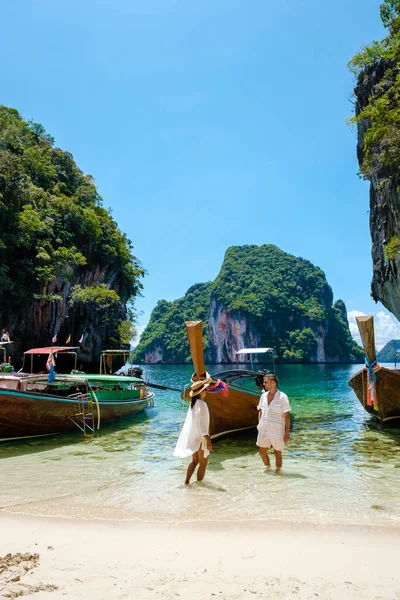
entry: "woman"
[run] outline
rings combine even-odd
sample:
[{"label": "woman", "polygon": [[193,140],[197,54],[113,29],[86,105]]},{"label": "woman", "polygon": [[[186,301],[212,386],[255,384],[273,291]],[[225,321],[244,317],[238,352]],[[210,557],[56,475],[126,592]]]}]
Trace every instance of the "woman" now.
[{"label": "woman", "polygon": [[212,449],[212,443],[209,434],[210,417],[208,407],[204,399],[206,395],[206,390],[212,379],[208,379],[192,383],[189,394],[191,398],[191,404],[188,410],[185,422],[177,442],[174,452],[174,456],[181,457],[186,457],[192,455],[192,461],[188,467],[185,481],[185,485],[188,485],[195,470],[198,466],[197,477],[197,481],[202,481],[205,475],[207,466],[209,453]]}]

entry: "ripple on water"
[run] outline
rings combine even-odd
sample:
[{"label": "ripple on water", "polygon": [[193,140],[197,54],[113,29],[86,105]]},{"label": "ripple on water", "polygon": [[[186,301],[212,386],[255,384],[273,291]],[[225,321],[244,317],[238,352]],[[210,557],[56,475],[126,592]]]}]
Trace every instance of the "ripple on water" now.
[{"label": "ripple on water", "polygon": [[[266,471],[260,460],[255,443],[255,431],[216,442],[210,458],[206,481],[183,486],[188,460],[177,460],[172,455],[182,415],[179,393],[157,391],[156,407],[133,419],[105,428],[91,440],[78,436],[63,436],[0,446],[0,503],[27,513],[60,516],[163,520],[221,519],[281,519],[295,521],[354,523],[400,523],[400,434],[395,431],[382,432],[366,428],[363,411],[346,381],[358,367],[326,365],[278,366],[282,389],[290,396],[293,414],[291,438],[284,455],[284,469],[277,474],[271,456],[272,468]],[[157,366],[145,367],[145,376],[152,381],[181,387],[191,375],[191,366]]]}]

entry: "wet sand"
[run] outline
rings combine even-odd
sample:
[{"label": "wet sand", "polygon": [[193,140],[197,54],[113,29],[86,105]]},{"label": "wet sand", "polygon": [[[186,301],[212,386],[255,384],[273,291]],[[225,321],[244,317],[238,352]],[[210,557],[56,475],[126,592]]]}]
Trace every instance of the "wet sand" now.
[{"label": "wet sand", "polygon": [[181,598],[238,600],[264,598],[277,599],[400,600],[400,576],[398,566],[400,542],[400,529],[396,527],[326,526],[296,525],[268,522],[200,522],[177,524],[166,523],[83,521],[64,519],[48,519],[0,514],[0,599],[24,595],[38,600],[79,599],[154,599],[163,597],[168,600]]}]

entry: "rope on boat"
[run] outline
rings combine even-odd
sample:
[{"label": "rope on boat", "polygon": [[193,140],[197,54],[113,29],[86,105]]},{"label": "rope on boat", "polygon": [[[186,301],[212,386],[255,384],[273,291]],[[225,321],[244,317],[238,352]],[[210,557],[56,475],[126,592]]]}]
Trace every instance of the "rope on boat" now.
[{"label": "rope on boat", "polygon": [[[364,397],[365,399],[366,395],[364,395],[365,391],[364,379],[364,375],[362,372],[362,379],[363,395],[362,393],[363,407],[364,424],[366,428],[366,429],[370,429],[367,422],[366,417],[366,407]],[[366,378],[368,378],[368,374],[366,374]]]},{"label": "rope on boat", "polygon": [[367,368],[368,376],[368,380],[371,385],[373,384],[371,383],[376,383],[376,376],[375,372],[373,368],[376,363],[377,365],[377,359],[376,359],[370,363],[369,362],[366,356],[365,357],[365,364]]},{"label": "rope on boat", "polygon": [[90,382],[88,380],[88,386],[91,392],[92,393],[96,403],[97,413],[97,430],[101,429],[100,428],[100,422],[101,418],[100,411],[99,403],[96,394],[91,386]]},{"label": "rope on boat", "polygon": [[187,403],[184,399],[184,395],[188,385],[185,385],[183,389],[183,391],[181,395],[182,400],[181,405],[181,412],[180,427],[179,431],[183,430],[182,429],[184,418],[184,408]]},{"label": "rope on boat", "polygon": [[[380,421],[382,430],[383,428],[383,418],[382,407],[378,404],[376,384],[377,384],[377,377],[374,368],[375,364],[379,369],[379,363],[376,359],[370,363],[365,355],[366,379],[367,388],[366,401],[368,406],[373,406],[373,409],[377,411]],[[364,377],[362,378],[363,384],[363,401],[364,399]],[[363,404],[364,409],[367,407]],[[369,391],[371,394],[369,398]]]}]

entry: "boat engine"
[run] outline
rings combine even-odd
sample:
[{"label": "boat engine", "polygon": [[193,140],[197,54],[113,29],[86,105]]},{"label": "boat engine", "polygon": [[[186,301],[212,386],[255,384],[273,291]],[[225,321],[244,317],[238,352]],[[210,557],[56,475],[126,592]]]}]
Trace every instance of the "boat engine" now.
[{"label": "boat engine", "polygon": [[265,370],[260,371],[256,374],[255,378],[255,382],[257,387],[262,388],[263,386],[263,382],[264,376],[269,374],[269,372],[266,368]]},{"label": "boat engine", "polygon": [[141,367],[137,366],[135,367],[129,367],[127,373],[129,376],[133,377],[142,378],[143,370]]}]

